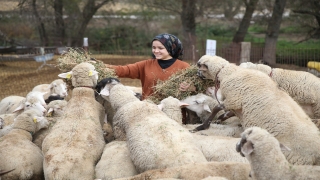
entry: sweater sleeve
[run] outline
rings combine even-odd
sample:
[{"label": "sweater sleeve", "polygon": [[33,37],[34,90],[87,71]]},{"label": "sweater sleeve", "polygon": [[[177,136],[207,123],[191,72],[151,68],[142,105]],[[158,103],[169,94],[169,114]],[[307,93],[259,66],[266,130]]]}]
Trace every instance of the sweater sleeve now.
[{"label": "sweater sleeve", "polygon": [[140,79],[143,72],[143,70],[145,65],[145,61],[140,61],[133,64],[131,64],[120,66],[114,66],[115,71],[118,77],[123,78],[129,78],[136,79]]}]

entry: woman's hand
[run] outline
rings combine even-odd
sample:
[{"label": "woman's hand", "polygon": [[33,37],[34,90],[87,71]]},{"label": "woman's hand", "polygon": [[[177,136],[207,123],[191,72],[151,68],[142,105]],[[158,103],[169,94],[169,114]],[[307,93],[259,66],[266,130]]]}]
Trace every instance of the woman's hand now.
[{"label": "woman's hand", "polygon": [[179,90],[182,91],[196,91],[196,87],[191,83],[183,82],[180,84]]},{"label": "woman's hand", "polygon": [[112,69],[113,69],[114,65],[106,64],[105,63],[105,67]]}]

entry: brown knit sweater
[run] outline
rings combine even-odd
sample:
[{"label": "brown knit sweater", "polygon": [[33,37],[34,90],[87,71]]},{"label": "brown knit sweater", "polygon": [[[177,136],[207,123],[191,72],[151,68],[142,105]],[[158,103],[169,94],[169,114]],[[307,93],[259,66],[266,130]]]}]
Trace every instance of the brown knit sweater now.
[{"label": "brown knit sweater", "polygon": [[[165,69],[162,69],[158,63],[158,61],[154,59],[148,59],[150,60],[145,60],[132,64],[121,66],[114,66],[111,68],[115,69],[116,73],[119,78],[126,78],[139,79],[141,80],[142,90],[142,95],[144,100],[145,98],[153,93],[153,88],[157,83],[158,80],[162,80],[162,81],[166,80],[173,74],[180,70],[188,68],[190,65],[187,63],[180,60],[176,60],[171,66]],[[175,88],[179,88],[177,87],[172,87]]]}]

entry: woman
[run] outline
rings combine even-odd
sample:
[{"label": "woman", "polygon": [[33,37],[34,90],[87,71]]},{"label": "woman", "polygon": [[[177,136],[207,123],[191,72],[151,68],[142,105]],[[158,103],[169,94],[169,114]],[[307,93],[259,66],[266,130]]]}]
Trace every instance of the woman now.
[{"label": "woman", "polygon": [[[140,61],[135,63],[122,66],[118,66],[110,65],[106,64],[106,67],[111,68],[115,70],[116,74],[119,78],[125,78],[140,79],[142,87],[142,99],[146,98],[154,92],[153,87],[156,86],[158,80],[162,81],[167,80],[170,76],[178,71],[188,68],[191,65],[179,59],[183,54],[183,48],[180,40],[175,36],[171,34],[163,33],[165,34],[160,34],[154,37],[152,41],[152,50],[153,58],[151,59]],[[195,87],[185,82],[180,84],[179,91],[195,91]]]}]

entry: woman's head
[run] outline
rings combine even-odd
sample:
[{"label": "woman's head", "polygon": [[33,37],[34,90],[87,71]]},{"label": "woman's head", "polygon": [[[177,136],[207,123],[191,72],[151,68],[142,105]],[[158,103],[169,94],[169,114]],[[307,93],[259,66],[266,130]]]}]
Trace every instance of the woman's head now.
[{"label": "woman's head", "polygon": [[[165,33],[164,34],[160,34],[154,37],[152,41],[152,47],[153,57],[158,59],[157,56],[157,51],[161,51],[164,52],[161,49],[161,45],[166,49],[168,54],[173,58],[176,58],[181,59],[183,54],[183,49],[181,41],[175,36],[171,34]],[[160,58],[160,54],[158,54],[159,56]],[[157,48],[159,47],[160,49]],[[159,42],[161,43],[158,43]]]}]

